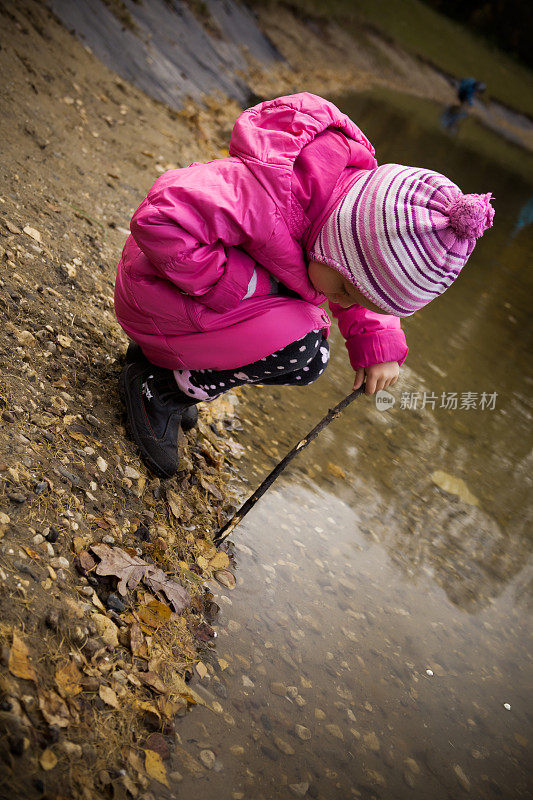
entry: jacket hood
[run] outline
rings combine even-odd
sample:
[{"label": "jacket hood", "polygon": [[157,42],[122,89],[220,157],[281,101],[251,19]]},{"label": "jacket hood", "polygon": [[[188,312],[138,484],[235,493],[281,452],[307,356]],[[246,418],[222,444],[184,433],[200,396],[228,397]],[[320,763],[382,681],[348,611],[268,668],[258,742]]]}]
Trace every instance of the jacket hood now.
[{"label": "jacket hood", "polygon": [[341,173],[348,167],[371,169],[377,167],[373,146],[353,121],[330,102],[316,95],[304,92],[263,102],[244,111],[236,121],[231,138],[229,154],[240,158],[281,208],[290,208],[289,228],[294,235],[300,235],[326,203]]}]

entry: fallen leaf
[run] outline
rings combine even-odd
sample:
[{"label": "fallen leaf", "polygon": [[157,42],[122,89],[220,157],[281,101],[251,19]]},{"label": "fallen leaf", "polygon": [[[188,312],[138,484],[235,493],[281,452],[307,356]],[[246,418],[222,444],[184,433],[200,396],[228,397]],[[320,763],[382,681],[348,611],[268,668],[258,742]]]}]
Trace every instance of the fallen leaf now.
[{"label": "fallen leaf", "polygon": [[63,698],[74,697],[82,691],[81,681],[83,677],[74,661],[69,661],[57,669],[55,675],[55,679],[58,690]]},{"label": "fallen leaf", "polygon": [[223,501],[223,495],[217,487],[216,487],[201,474],[199,475],[199,481],[203,488],[214,496],[216,500]]},{"label": "fallen leaf", "polygon": [[99,696],[106,704],[115,708],[119,708],[119,702],[116,694],[114,690],[109,687],[104,685],[100,685],[99,690]]},{"label": "fallen leaf", "polygon": [[149,776],[165,786],[169,786],[166,773],[166,770],[160,755],[154,751],[149,749],[145,749],[145,768],[146,772]]},{"label": "fallen leaf", "polygon": [[49,749],[45,749],[41,755],[39,761],[42,768],[46,771],[53,769],[57,764],[57,758],[53,752],[53,751]]},{"label": "fallen leaf", "polygon": [[112,647],[118,647],[118,628],[108,617],[103,614],[98,614],[94,613],[93,618],[99,634],[107,646]]},{"label": "fallen leaf", "polygon": [[119,547],[112,548],[100,542],[90,548],[101,560],[96,569],[97,575],[114,575],[119,579],[118,588],[119,593],[124,596],[128,589],[134,589],[141,581],[154,592],[163,592],[173,607],[175,612],[179,614],[190,604],[190,597],[184,588],[176,581],[170,578],[159,568],[145,561],[137,556],[132,556]]},{"label": "fallen leaf", "polygon": [[227,554],[223,551],[219,551],[209,562],[210,569],[214,570],[223,569],[227,569],[229,565],[229,558]]},{"label": "fallen leaf", "polygon": [[39,707],[46,721],[51,725],[56,725],[59,727],[67,727],[70,721],[70,717],[68,707],[62,698],[52,690],[40,690],[38,693],[39,703]]},{"label": "fallen leaf", "polygon": [[21,545],[22,549],[26,552],[28,556],[37,560],[40,560],[40,555],[29,547],[25,545]]},{"label": "fallen leaf", "polygon": [[28,236],[36,241],[40,243],[41,241],[41,235],[39,231],[32,227],[28,225],[27,225],[23,228],[23,232]]},{"label": "fallen leaf", "polygon": [[139,624],[135,622],[131,625],[130,632],[130,648],[133,655],[136,656],[140,654],[142,647],[144,643],[144,638]]},{"label": "fallen leaf", "polygon": [[182,504],[181,497],[174,491],[170,489],[167,489],[166,494],[166,498],[170,508],[172,515],[178,520],[182,512]]},{"label": "fallen leaf", "polygon": [[438,469],[432,473],[431,478],[434,483],[445,492],[456,495],[464,502],[471,505],[479,506],[479,500],[472,494],[463,480]]},{"label": "fallen leaf", "polygon": [[16,630],[13,630],[12,646],[10,650],[8,666],[11,673],[15,676],[20,678],[37,682],[37,677],[35,672],[29,661],[29,649]]},{"label": "fallen leaf", "polygon": [[168,687],[164,683],[162,680],[156,673],[148,671],[149,672],[138,673],[138,678],[143,682],[148,685],[157,692],[164,694],[168,691]]},{"label": "fallen leaf", "polygon": [[205,677],[206,676],[208,671],[206,665],[202,662],[200,661],[194,665],[197,673],[201,679]]},{"label": "fallen leaf", "polygon": [[172,612],[169,606],[157,600],[153,600],[146,605],[140,607],[137,613],[140,619],[146,624],[152,627],[157,628],[166,623],[170,618]]}]

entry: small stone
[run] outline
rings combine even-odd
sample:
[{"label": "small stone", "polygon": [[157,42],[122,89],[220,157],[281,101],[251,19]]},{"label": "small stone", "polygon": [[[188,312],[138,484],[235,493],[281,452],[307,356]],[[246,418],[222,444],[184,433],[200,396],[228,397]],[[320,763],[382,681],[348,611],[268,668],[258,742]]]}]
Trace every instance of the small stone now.
[{"label": "small stone", "polygon": [[295,728],[296,735],[302,740],[305,741],[311,739],[311,731],[306,727],[302,725],[296,723]]},{"label": "small stone", "polygon": [[380,748],[380,744],[377,736],[374,731],[370,733],[363,736],[363,741],[366,747],[375,752],[378,752]]},{"label": "small stone", "polygon": [[126,466],[124,469],[124,473],[125,477],[133,480],[137,480],[141,477],[139,472],[137,470],[130,466]]},{"label": "small stone", "polygon": [[239,745],[233,745],[229,748],[231,753],[235,756],[239,756],[243,755],[245,751],[243,747]]},{"label": "small stone", "polygon": [[60,744],[60,748],[71,758],[81,758],[82,754],[82,747],[75,743],[65,740]]},{"label": "small stone", "polygon": [[106,603],[108,608],[120,613],[124,612],[126,609],[126,605],[116,593],[111,593],[108,597]]},{"label": "small stone", "polygon": [[344,738],[342,732],[337,724],[329,724],[325,726],[326,729],[332,736],[341,740]]},{"label": "small stone", "polygon": [[45,540],[45,537],[41,534],[39,533],[34,536],[32,541],[34,545],[38,545],[42,544]]},{"label": "small stone", "polygon": [[456,764],[453,768],[455,774],[459,783],[466,791],[470,791],[470,785],[471,787],[470,781],[463,770],[460,765]]},{"label": "small stone", "polygon": [[279,757],[278,753],[274,750],[266,745],[262,744],[264,745],[261,745],[261,752],[271,760],[275,762],[278,761]]},{"label": "small stone", "polygon": [[294,699],[294,702],[300,707],[302,707],[306,705],[306,701],[302,696],[298,694]]},{"label": "small stone", "polygon": [[222,569],[220,570],[216,570],[213,574],[215,579],[222,585],[229,589],[233,589],[237,583],[233,574],[227,570]]},{"label": "small stone", "polygon": [[410,788],[414,788],[415,784],[415,780],[414,776],[412,772],[406,769],[403,773],[403,778],[405,782]]},{"label": "small stone", "polygon": [[53,526],[50,526],[49,530],[45,537],[48,542],[54,544],[57,540],[59,535],[59,531]]},{"label": "small stone", "polygon": [[199,758],[202,764],[208,769],[212,769],[215,765],[216,757],[212,750],[205,749],[200,751]]},{"label": "small stone", "polygon": [[108,534],[103,537],[102,536],[102,541],[104,544],[111,545],[115,544],[115,538],[111,535]]},{"label": "small stone", "polygon": [[406,760],[405,758],[405,763],[408,769],[415,774],[419,774],[420,772],[420,768],[417,762],[412,758],[407,758]]},{"label": "small stone", "polygon": [[251,679],[247,676],[246,675],[242,675],[242,683],[245,688],[253,688],[256,686],[255,685]]},{"label": "small stone", "polygon": [[326,715],[324,711],[320,708],[316,708],[314,714],[316,719],[322,720],[326,719]]},{"label": "small stone", "polygon": [[295,686],[288,686],[286,692],[287,696],[293,698],[294,700],[298,694],[298,688]]},{"label": "small stone", "polygon": [[309,788],[309,782],[300,782],[302,783],[289,784],[289,788],[292,793],[297,797],[303,797],[306,795]]},{"label": "small stone", "polygon": [[272,693],[278,696],[285,697],[287,692],[287,690],[284,684],[280,682],[271,682],[270,689]]},{"label": "small stone", "polygon": [[56,569],[63,568],[61,569],[66,569],[70,566],[68,560],[61,556],[60,557],[52,558],[50,562],[51,566]]},{"label": "small stone", "polygon": [[433,677],[434,674],[432,670],[428,668],[427,670],[426,668],[426,673],[429,677]]},{"label": "small stone", "polygon": [[286,755],[294,755],[295,752],[293,747],[287,742],[275,735],[273,740],[275,745],[279,751]]},{"label": "small stone", "polygon": [[511,709],[511,705],[507,702],[505,702],[504,704],[503,702],[503,707],[508,711],[512,710]]},{"label": "small stone", "polygon": [[99,456],[96,461],[97,465],[99,469],[102,473],[106,472],[108,465],[106,461],[100,456]]},{"label": "small stone", "polygon": [[0,525],[7,525],[10,523],[10,519],[9,515],[3,512],[0,512]]}]

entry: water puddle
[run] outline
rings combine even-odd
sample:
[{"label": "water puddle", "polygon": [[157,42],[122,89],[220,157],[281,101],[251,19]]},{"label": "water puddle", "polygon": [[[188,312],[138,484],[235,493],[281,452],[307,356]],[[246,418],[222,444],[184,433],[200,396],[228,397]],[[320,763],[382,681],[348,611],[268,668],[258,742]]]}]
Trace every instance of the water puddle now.
[{"label": "water puddle", "polygon": [[[338,800],[349,798],[529,798],[527,763],[531,760],[531,534],[531,372],[530,361],[531,233],[524,210],[533,191],[522,175],[531,173],[531,158],[522,152],[522,174],[497,167],[504,146],[515,159],[516,151],[496,140],[494,160],[489,160],[490,135],[482,155],[438,129],[439,109],[413,99],[392,103],[359,95],[337,101],[361,126],[375,144],[380,160],[434,168],[447,174],[466,191],[494,192],[497,225],[478,245],[460,280],[437,302],[403,322],[411,352],[394,389],[395,405],[382,412],[371,398],[360,397],[289,469],[234,533],[237,584],[234,590],[212,585],[220,611],[214,625],[218,635],[191,684],[212,708],[199,707],[177,722],[177,743],[169,769],[172,794],[202,800],[252,800],[304,797]],[[277,461],[333,404],[350,391],[352,377],[340,335],[332,333],[333,362],[312,387],[277,389],[250,387],[241,396],[240,411],[244,428],[238,438],[246,449],[239,468],[252,491]]]}]

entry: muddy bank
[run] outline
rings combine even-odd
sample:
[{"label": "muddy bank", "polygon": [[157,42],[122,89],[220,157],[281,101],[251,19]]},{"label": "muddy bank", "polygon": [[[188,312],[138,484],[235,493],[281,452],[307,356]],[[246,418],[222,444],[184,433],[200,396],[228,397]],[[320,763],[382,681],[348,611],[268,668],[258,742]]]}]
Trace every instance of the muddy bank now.
[{"label": "muddy bank", "polygon": [[[208,537],[231,511],[227,485],[236,467],[239,450],[230,433],[237,424],[233,401],[225,399],[202,410],[199,428],[181,437],[182,468],[174,480],[162,484],[147,472],[125,434],[116,384],[127,342],[113,314],[113,290],[116,265],[132,212],[155,178],[167,168],[219,156],[240,106],[228,100],[201,110],[189,106],[177,115],[117,77],[91,55],[38,3],[2,5],[0,67],[6,79],[1,94],[2,190],[0,197],[0,300],[4,322],[0,336],[3,370],[1,382],[0,532],[1,626],[0,795],[23,798],[63,795],[88,798],[136,793],[152,779],[165,782],[161,731],[171,735],[175,718],[197,700],[185,683],[199,652],[211,647],[213,605],[202,583],[216,572],[227,583],[228,556],[216,552]],[[116,578],[127,573],[130,558],[143,567],[143,578],[122,594]],[[185,613],[179,612],[183,590],[187,592]],[[122,560],[109,562],[109,549]]]}]

